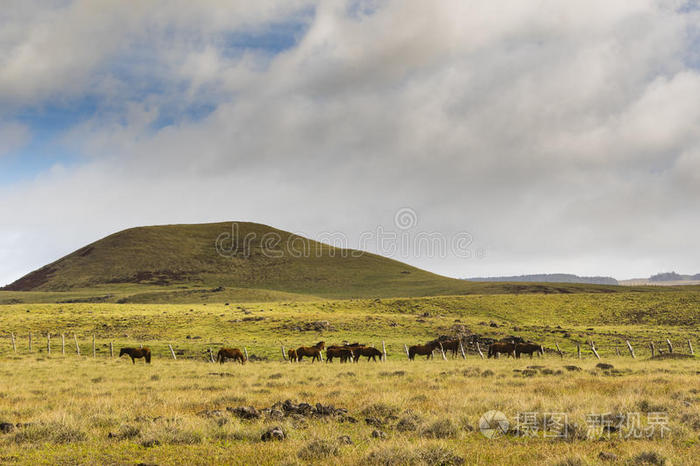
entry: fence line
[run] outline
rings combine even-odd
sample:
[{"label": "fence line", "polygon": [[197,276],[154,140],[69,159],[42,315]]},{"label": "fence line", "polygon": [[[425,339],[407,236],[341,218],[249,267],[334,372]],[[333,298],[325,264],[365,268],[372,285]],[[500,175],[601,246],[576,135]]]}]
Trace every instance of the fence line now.
[{"label": "fence line", "polygon": [[[656,343],[649,340],[648,347],[649,353],[643,350],[644,356],[655,358],[666,353],[682,356],[684,354],[691,356],[695,355],[692,339],[679,339],[678,337],[673,341],[669,338],[657,338]],[[591,338],[587,343],[594,358],[599,360],[615,355],[619,357],[627,356],[622,349],[626,347],[629,357],[636,360],[639,347],[635,348],[629,339],[614,341],[606,345],[601,349]],[[561,347],[558,341],[554,341],[553,346],[546,349],[549,354],[558,355],[562,360],[567,355],[572,355],[571,351]],[[52,341],[52,332],[46,332],[46,347],[40,344],[38,350],[40,354],[45,349],[47,355],[52,355],[56,349]],[[486,358],[479,341],[474,341],[472,347],[470,343],[469,353],[482,359]],[[158,347],[164,346],[174,361],[178,359],[176,352],[172,343],[157,342]],[[17,355],[17,338],[22,338],[14,332],[6,332],[11,341],[12,352]],[[28,351],[34,354],[35,332],[27,332]],[[380,361],[388,360],[387,345],[385,340],[381,340],[381,350]],[[200,359],[204,353],[205,359],[214,362],[214,354],[211,347],[205,348],[204,352],[199,354]],[[441,357],[436,359],[447,361],[445,346],[439,341],[437,349]],[[72,333],[77,356],[82,356],[81,347],[76,332]],[[93,358],[97,358],[97,340],[96,335],[92,334],[91,345]],[[463,359],[467,360],[467,351],[464,342],[459,340],[459,351]],[[114,341],[102,342],[104,347],[109,345],[109,357],[114,359]],[[53,335],[61,335],[61,354],[65,356],[65,333],[53,332]],[[576,357],[582,358],[581,349],[581,342],[568,342],[576,345]],[[287,360],[287,353],[284,344],[280,343],[283,360]],[[409,349],[407,344],[398,343],[403,346],[405,354],[409,358]],[[247,361],[250,356],[247,347],[242,346]],[[265,347],[264,354],[269,357],[268,352],[269,348]],[[189,359],[193,357],[189,355],[184,358]],[[390,345],[396,349],[395,343]]]}]

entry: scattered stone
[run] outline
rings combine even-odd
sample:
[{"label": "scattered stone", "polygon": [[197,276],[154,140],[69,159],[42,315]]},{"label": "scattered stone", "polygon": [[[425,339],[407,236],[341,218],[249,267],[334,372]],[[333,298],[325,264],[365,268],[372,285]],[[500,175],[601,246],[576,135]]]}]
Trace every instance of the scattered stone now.
[{"label": "scattered stone", "polygon": [[604,363],[599,363],[595,366],[598,368],[602,370],[609,370],[614,369],[614,366],[612,364]]},{"label": "scattered stone", "polygon": [[574,365],[567,365],[563,367],[568,371],[582,371],[582,368]]},{"label": "scattered stone", "polygon": [[347,445],[353,445],[354,443],[351,438],[347,435],[343,435],[338,437],[338,441],[340,444]]},{"label": "scattered stone", "polygon": [[6,434],[12,432],[15,428],[15,426],[11,423],[5,422],[1,422],[0,425],[0,432],[4,434]]},{"label": "scattered stone", "polygon": [[253,407],[241,407],[231,408],[229,406],[226,410],[237,416],[242,419],[250,420],[251,419],[256,419],[261,417],[261,413]]},{"label": "scattered stone", "polygon": [[286,435],[282,428],[277,426],[268,430],[262,434],[261,439],[263,441],[281,441],[285,439]]},{"label": "scattered stone", "polygon": [[379,419],[375,417],[369,417],[365,419],[366,424],[376,427],[381,427],[383,426],[383,422]]},{"label": "scattered stone", "polygon": [[611,452],[607,452],[601,451],[598,456],[598,458],[602,461],[616,461],[618,457],[617,456],[617,455]]},{"label": "scattered stone", "polygon": [[379,430],[373,430],[372,434],[371,432],[371,437],[374,438],[381,439],[385,439],[387,438],[387,434],[383,431]]}]

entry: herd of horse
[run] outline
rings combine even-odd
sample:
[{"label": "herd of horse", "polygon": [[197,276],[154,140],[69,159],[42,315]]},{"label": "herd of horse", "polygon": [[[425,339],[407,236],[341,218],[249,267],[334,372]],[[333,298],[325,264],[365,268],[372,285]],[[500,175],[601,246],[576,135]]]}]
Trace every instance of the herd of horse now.
[{"label": "herd of horse", "polygon": [[[339,359],[341,363],[350,362],[358,362],[362,356],[367,357],[367,361],[382,361],[383,353],[374,347],[356,343],[326,346],[323,340],[312,346],[302,346],[298,348],[288,350],[287,354],[289,362],[301,362],[304,357],[311,358],[311,362],[322,361],[322,350],[326,350],[326,362],[330,363],[335,359]],[[488,358],[496,358],[501,354],[505,354],[510,357],[519,358],[523,354],[529,354],[531,359],[535,353],[540,356],[544,354],[544,349],[542,345],[528,342],[521,343],[500,341],[492,343],[488,348]],[[456,339],[434,340],[422,345],[414,345],[407,348],[409,360],[414,360],[416,355],[425,355],[427,359],[432,358],[435,351],[439,348],[443,353],[452,352],[453,357],[457,357],[458,351],[463,351],[462,340]],[[247,357],[239,348],[221,348],[217,354],[216,361],[222,364],[228,360],[245,364]],[[147,364],[151,362],[151,351],[148,347],[138,348],[127,347],[120,350],[120,357],[127,353],[135,365],[135,359],[143,358]]]},{"label": "herd of horse", "polygon": [[309,347],[302,346],[296,349],[290,349],[287,354],[289,362],[301,362],[304,357],[310,357],[312,363],[317,360],[322,361],[321,351],[326,348],[326,362],[332,362],[334,358],[339,359],[341,363],[352,361],[357,363],[362,356],[366,356],[368,361],[381,361],[383,353],[376,348],[358,343],[326,346],[324,341],[320,341],[316,345]]}]

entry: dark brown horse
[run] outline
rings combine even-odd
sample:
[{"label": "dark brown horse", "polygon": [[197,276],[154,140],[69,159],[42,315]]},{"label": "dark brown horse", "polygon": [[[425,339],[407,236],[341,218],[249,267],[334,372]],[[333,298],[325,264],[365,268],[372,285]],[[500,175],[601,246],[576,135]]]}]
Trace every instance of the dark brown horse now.
[{"label": "dark brown horse", "polygon": [[377,349],[372,347],[364,346],[360,346],[353,350],[355,356],[354,361],[358,362],[361,356],[366,356],[368,361],[372,360],[377,362],[377,356],[381,362],[383,353]]},{"label": "dark brown horse", "polygon": [[[460,349],[460,339],[453,339],[449,340],[440,341],[441,344],[445,353],[451,350],[453,358],[457,356]],[[438,343],[437,347],[441,346]]]},{"label": "dark brown horse", "polygon": [[488,358],[494,357],[498,357],[498,354],[503,353],[507,354],[508,356],[515,357],[515,344],[511,343],[503,342],[494,342],[489,347],[488,354]]},{"label": "dark brown horse", "polygon": [[517,344],[515,348],[515,352],[516,358],[520,358],[520,354],[529,354],[532,360],[533,353],[537,353],[539,356],[543,356],[544,350],[541,345],[533,343],[520,343],[522,344]]},{"label": "dark brown horse", "polygon": [[288,352],[288,358],[290,362],[297,362],[298,358],[297,359],[297,354],[295,349],[289,349]]},{"label": "dark brown horse", "polygon": [[409,347],[409,359],[414,361],[415,355],[427,355],[426,359],[432,358],[432,353],[435,348],[439,347],[439,343],[435,341],[428,343],[424,345],[415,345]]},{"label": "dark brown horse", "polygon": [[353,350],[345,346],[334,345],[330,346],[326,350],[326,362],[332,362],[333,358],[339,358],[341,363],[347,362],[349,360],[353,358]]},{"label": "dark brown horse", "polygon": [[296,349],[297,360],[300,361],[305,357],[312,357],[312,363],[317,359],[321,362],[321,352],[325,347],[325,342],[321,341],[315,345],[311,347],[300,347]]},{"label": "dark brown horse", "polygon": [[120,357],[126,354],[130,356],[134,365],[135,363],[135,359],[140,358],[144,358],[146,363],[150,364],[151,360],[151,352],[150,348],[146,347],[140,348],[134,348],[128,347],[126,348],[121,348],[119,356]]},{"label": "dark brown horse", "polygon": [[245,364],[246,359],[243,353],[240,349],[236,348],[223,348],[218,351],[217,356],[217,362],[222,364],[228,359],[240,362],[241,364]]}]

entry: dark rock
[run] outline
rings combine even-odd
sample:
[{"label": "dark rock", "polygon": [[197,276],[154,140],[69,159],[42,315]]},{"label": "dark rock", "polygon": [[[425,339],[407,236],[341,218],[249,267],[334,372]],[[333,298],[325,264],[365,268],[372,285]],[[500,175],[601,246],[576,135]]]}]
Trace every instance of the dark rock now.
[{"label": "dark rock", "polygon": [[161,444],[157,439],[149,439],[151,440],[146,440],[141,443],[142,446],[146,448],[151,448],[157,446]]},{"label": "dark rock", "polygon": [[261,413],[253,407],[243,407],[229,408],[231,407],[226,408],[228,411],[242,419],[256,419],[261,417]]},{"label": "dark rock", "polygon": [[281,441],[285,439],[286,435],[282,428],[277,426],[263,433],[261,437],[261,441]]},{"label": "dark rock", "polygon": [[383,422],[379,419],[375,417],[369,417],[365,419],[366,424],[376,427],[381,427],[383,426]]},{"label": "dark rock", "polygon": [[617,456],[617,455],[611,452],[607,452],[601,451],[598,456],[598,458],[602,461],[616,461],[618,457]]},{"label": "dark rock", "polygon": [[614,366],[610,364],[606,363],[599,363],[595,366],[598,368],[603,370],[607,370],[614,369]]},{"label": "dark rock", "polygon": [[15,428],[15,426],[11,423],[5,422],[1,422],[0,425],[0,432],[4,434],[6,434],[12,432]]},{"label": "dark rock", "polygon": [[338,437],[338,441],[340,444],[347,445],[353,445],[354,443],[350,437],[346,435],[343,435]]},{"label": "dark rock", "polygon": [[574,365],[567,365],[563,367],[568,371],[582,371],[582,368],[579,367]]},{"label": "dark rock", "polygon": [[270,409],[267,414],[268,418],[276,420],[279,420],[284,418],[284,412],[278,409]]},{"label": "dark rock", "polygon": [[387,438],[387,434],[384,432],[380,430],[373,430],[373,431],[371,434],[372,438],[382,439],[386,439]]}]

